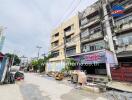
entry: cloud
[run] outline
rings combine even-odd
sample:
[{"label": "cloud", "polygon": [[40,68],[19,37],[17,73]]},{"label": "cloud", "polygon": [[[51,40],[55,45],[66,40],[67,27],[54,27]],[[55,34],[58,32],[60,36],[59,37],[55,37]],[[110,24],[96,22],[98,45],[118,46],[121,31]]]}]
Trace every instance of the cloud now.
[{"label": "cloud", "polygon": [[[37,51],[36,46],[39,45],[43,47],[41,51],[41,54],[45,52],[47,53],[49,48],[50,32],[51,34],[52,29],[54,29],[56,24],[60,19],[61,18],[69,12],[67,11],[66,11],[69,4],[73,1],[71,0],[0,0],[0,15],[1,13],[0,20],[0,24],[8,28],[5,31],[6,39],[4,47],[3,52],[11,52],[15,50],[19,51],[20,56],[21,55],[24,55],[30,57],[37,56]],[[82,0],[81,4],[79,6],[75,12],[76,12],[83,9],[88,5],[89,5],[97,0]],[[77,4],[78,0],[75,0],[75,1],[74,5],[70,8],[69,7],[69,11]],[[72,15],[75,14],[74,12]]]}]

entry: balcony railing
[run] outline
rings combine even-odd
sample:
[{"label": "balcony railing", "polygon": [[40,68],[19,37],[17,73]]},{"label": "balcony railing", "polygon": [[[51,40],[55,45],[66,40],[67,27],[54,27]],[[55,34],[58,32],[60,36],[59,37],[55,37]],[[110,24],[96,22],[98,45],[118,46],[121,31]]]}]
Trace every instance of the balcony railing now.
[{"label": "balcony railing", "polygon": [[59,40],[59,36],[55,37],[53,37],[51,38],[51,42],[55,42],[55,41]]},{"label": "balcony railing", "polygon": [[77,38],[76,36],[75,38],[71,38],[67,40],[69,41],[66,41],[66,46],[70,46],[75,45],[77,41],[76,42]]},{"label": "balcony railing", "polygon": [[83,15],[82,18],[83,18],[90,15],[99,10],[99,7],[98,7],[100,4],[101,3],[97,1],[96,3],[92,4],[92,5],[87,7],[83,13],[82,11]]},{"label": "balcony railing", "polygon": [[132,19],[131,21],[123,23],[119,25],[116,25],[114,31],[117,33],[121,32],[125,30],[130,29],[132,28]]},{"label": "balcony railing", "polygon": [[93,24],[98,21],[99,21],[99,18],[101,17],[97,16],[95,17],[94,17],[88,20],[87,18],[82,21],[81,24],[81,28],[84,28]]},{"label": "balcony railing", "polygon": [[51,46],[51,50],[56,48],[60,45],[58,44],[52,44]]},{"label": "balcony railing", "polygon": [[[97,43],[96,43],[85,45],[82,46],[82,52],[87,52],[94,51],[98,50],[107,49],[108,47],[105,42],[99,42]],[[91,50],[91,45],[93,48]]]},{"label": "balcony railing", "polygon": [[121,46],[117,48],[116,53],[119,53],[125,51],[132,51],[132,45],[131,44],[127,45]]},{"label": "balcony railing", "polygon": [[77,53],[74,51],[72,52],[67,52],[66,55],[67,56],[75,55]]},{"label": "balcony railing", "polygon": [[100,32],[102,31],[100,31],[93,34],[88,35],[90,36],[85,37],[81,37],[81,41],[90,41],[103,37],[102,33]]}]

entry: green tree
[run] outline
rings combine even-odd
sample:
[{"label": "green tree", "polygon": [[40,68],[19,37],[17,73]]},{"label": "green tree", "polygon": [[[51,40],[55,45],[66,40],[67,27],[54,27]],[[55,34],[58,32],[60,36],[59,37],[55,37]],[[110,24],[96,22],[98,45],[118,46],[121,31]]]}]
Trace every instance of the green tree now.
[{"label": "green tree", "polygon": [[41,59],[38,60],[40,68],[39,67],[40,72],[44,72],[45,70],[46,63],[48,62],[51,57],[52,59],[52,55],[50,53],[48,56],[44,56],[44,57],[45,58]]},{"label": "green tree", "polygon": [[48,60],[52,57],[50,54],[47,56],[46,56],[42,59],[43,58],[36,60],[32,61],[31,64],[33,67],[34,72],[35,71],[39,70],[39,72],[44,72],[45,70],[46,62],[47,64]]},{"label": "green tree", "polygon": [[64,71],[68,72],[70,70],[75,70],[76,66],[76,62],[77,63],[73,58],[67,58],[66,60],[66,64],[65,68],[62,69],[62,72],[66,72]]},{"label": "green tree", "polygon": [[33,68],[33,70],[37,72],[38,68],[38,61],[34,60],[31,62],[31,64]]},{"label": "green tree", "polygon": [[14,65],[19,65],[21,61],[19,57],[15,54],[14,54],[6,53],[8,54],[4,54],[6,55],[10,58],[9,59],[13,61],[14,58],[13,66]]},{"label": "green tree", "polygon": [[77,62],[72,58],[67,58],[66,61],[66,67],[70,70],[74,70],[76,68],[76,64]]},{"label": "green tree", "polygon": [[45,64],[44,59],[39,59],[38,62],[39,72],[41,72],[45,71]]}]

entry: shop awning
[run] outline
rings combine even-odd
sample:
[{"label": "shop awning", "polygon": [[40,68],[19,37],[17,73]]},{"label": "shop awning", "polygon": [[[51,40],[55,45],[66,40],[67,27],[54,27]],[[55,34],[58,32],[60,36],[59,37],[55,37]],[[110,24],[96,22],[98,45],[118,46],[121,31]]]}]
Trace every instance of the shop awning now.
[{"label": "shop awning", "polygon": [[83,64],[93,64],[104,63],[109,62],[107,63],[115,64],[114,56],[112,52],[104,49],[103,50],[99,50],[85,53],[78,54],[70,56],[68,57],[70,58],[74,58],[78,63]]}]

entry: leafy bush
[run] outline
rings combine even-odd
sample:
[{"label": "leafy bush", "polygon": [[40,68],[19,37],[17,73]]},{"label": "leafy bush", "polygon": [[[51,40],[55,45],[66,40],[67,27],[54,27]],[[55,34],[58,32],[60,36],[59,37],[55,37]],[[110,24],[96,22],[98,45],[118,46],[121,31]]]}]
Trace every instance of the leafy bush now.
[{"label": "leafy bush", "polygon": [[66,64],[65,68],[64,68],[60,71],[65,72],[69,72],[71,70],[75,70],[76,66],[76,62],[73,58],[69,58],[67,59],[66,60]]}]

